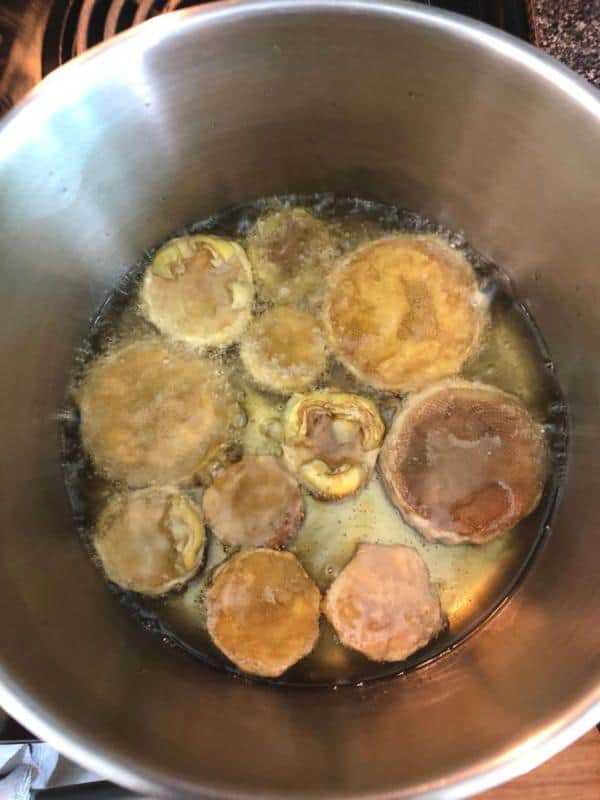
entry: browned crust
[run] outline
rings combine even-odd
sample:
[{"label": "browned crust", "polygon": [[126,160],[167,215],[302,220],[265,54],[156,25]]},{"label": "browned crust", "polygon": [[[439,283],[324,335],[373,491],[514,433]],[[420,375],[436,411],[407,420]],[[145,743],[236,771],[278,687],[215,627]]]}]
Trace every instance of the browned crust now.
[{"label": "browned crust", "polygon": [[[541,499],[547,468],[548,455],[543,430],[532,418],[517,398],[493,386],[459,379],[451,379],[434,384],[421,392],[409,397],[396,415],[380,451],[378,467],[388,497],[400,512],[408,524],[430,541],[448,544],[482,544],[506,532],[535,509]],[[475,531],[459,530],[460,526],[450,524],[442,526],[433,522],[407,498],[405,488],[397,471],[397,454],[398,442],[404,432],[435,395],[452,391],[496,398],[502,402],[519,409],[525,424],[530,426],[531,433],[539,448],[540,475],[532,475],[532,483],[536,488],[528,502],[516,508],[514,514],[497,522],[492,521],[488,527]]]}]

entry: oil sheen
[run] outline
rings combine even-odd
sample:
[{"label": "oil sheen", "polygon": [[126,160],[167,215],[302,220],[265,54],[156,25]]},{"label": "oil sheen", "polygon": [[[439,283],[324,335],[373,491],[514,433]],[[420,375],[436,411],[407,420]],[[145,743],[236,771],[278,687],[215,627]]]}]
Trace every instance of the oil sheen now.
[{"label": "oil sheen", "polygon": [[[565,465],[566,435],[566,411],[551,359],[533,320],[514,292],[505,272],[476,253],[461,236],[398,207],[355,199],[322,195],[268,198],[228,210],[175,233],[208,233],[231,237],[242,243],[258,216],[282,205],[303,207],[327,222],[342,252],[392,232],[427,232],[444,236],[469,259],[490,302],[491,322],[478,353],[463,367],[462,377],[480,380],[517,395],[535,418],[545,426],[551,453],[552,469],[542,500],[535,512],[510,532],[483,545],[448,546],[428,543],[408,526],[387,498],[376,470],[360,494],[338,502],[320,502],[307,495],[305,521],[289,546],[323,592],[352,556],[358,542],[398,543],[416,548],[426,561],[447,619],[446,629],[429,645],[403,663],[375,663],[341,645],[322,616],[320,638],[313,652],[287,671],[277,683],[300,685],[324,685],[353,684],[402,672],[440,655],[471,633],[510,595],[542,537],[547,533]],[[140,277],[146,260],[132,267],[102,306],[76,359],[64,413],[63,458],[66,482],[77,526],[89,551],[95,517],[115,487],[96,473],[81,448],[78,413],[74,397],[77,385],[90,361],[118,343],[158,333],[142,317],[137,302]],[[215,537],[210,535],[204,569],[180,591],[155,600],[113,588],[123,602],[158,639],[174,642],[213,667],[236,671],[211,643],[205,625],[204,594],[213,570],[229,554]],[[233,460],[241,454],[281,454],[278,432],[285,399],[257,389],[245,376],[236,345],[210,354],[221,371],[229,376],[242,406],[236,439],[228,452]],[[388,424],[401,398],[367,388],[332,360],[320,384],[371,396]],[[189,490],[191,496],[200,501],[203,489],[202,484]]]}]

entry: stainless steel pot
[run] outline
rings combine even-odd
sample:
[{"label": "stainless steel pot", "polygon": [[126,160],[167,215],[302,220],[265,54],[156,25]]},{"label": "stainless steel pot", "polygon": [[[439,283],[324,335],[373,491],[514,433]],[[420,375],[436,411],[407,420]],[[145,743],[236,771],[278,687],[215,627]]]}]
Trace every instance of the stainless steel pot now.
[{"label": "stainless steel pot", "polygon": [[[0,513],[1,705],[65,753],[119,783],[163,796],[258,797],[460,797],[529,769],[564,746],[600,719],[600,470],[598,347],[600,343],[600,104],[592,89],[549,58],[484,26],[414,5],[358,0],[260,0],[211,6],[155,20],[69,64],[45,80],[0,128],[0,262],[3,304],[0,316],[2,509]],[[390,682],[344,690],[280,690],[237,681],[158,643],[125,613],[85,554],[76,536],[59,466],[57,417],[73,355],[98,304],[125,268],[178,226],[230,204],[273,192],[316,190],[356,193],[399,202],[464,232],[476,247],[508,268],[545,334],[570,404],[571,428],[568,480],[554,527],[515,596],[468,641],[427,667]]]}]

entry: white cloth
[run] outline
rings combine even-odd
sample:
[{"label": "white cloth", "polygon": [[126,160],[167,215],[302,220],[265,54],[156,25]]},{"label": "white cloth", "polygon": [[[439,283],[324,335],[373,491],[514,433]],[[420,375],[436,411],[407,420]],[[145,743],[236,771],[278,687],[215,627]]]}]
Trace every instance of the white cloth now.
[{"label": "white cloth", "polygon": [[30,789],[42,789],[100,780],[98,776],[80,767],[62,756],[47,744],[37,743],[22,745],[0,745],[0,800],[30,800]]}]

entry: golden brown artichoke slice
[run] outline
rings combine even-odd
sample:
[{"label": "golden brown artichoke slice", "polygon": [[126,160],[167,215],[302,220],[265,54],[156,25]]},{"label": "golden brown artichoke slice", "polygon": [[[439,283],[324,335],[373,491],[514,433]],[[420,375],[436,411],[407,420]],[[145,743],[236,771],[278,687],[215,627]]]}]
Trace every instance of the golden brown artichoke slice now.
[{"label": "golden brown artichoke slice", "polygon": [[248,253],[259,295],[265,300],[276,303],[294,303],[306,299],[310,301],[319,298],[323,286],[325,270],[329,267],[335,255],[335,245],[326,225],[304,209],[298,208],[284,208],[272,212],[258,220],[248,238]]},{"label": "golden brown artichoke slice", "polygon": [[238,340],[250,320],[254,291],[251,268],[244,249],[235,242],[209,235],[193,235],[172,239],[158,250],[145,272],[140,294],[141,305],[144,315],[164,334],[202,350],[211,347],[224,347]]},{"label": "golden brown artichoke slice", "polygon": [[299,560],[292,553],[265,549],[249,549],[241,551],[227,560],[215,573],[206,598],[208,631],[215,644],[233,663],[246,672],[267,677],[277,677],[312,650],[319,636],[320,592],[306,573]]},{"label": "golden brown artichoke slice", "polygon": [[260,387],[281,394],[289,394],[307,389],[315,383],[326,367],[326,351],[322,328],[313,315],[292,306],[283,305],[274,307],[252,321],[241,344],[240,352],[245,368]]},{"label": "golden brown artichoke slice", "polygon": [[379,468],[389,497],[409,523],[430,540],[453,544],[469,543],[479,544],[508,531],[535,508],[541,497],[548,469],[547,449],[542,426],[535,421],[517,398],[493,386],[457,379],[438,383],[409,398],[394,419],[380,453]]},{"label": "golden brown artichoke slice", "polygon": [[413,391],[441,378],[457,374],[468,357],[476,351],[488,317],[487,303],[479,290],[474,270],[464,256],[450,247],[442,237],[404,234],[383,238],[367,244],[348,255],[331,274],[324,303],[323,316],[331,350],[348,369],[362,381],[382,390]]},{"label": "golden brown artichoke slice", "polygon": [[374,403],[368,399],[357,395],[326,390],[300,395],[295,395],[289,400],[284,413],[284,454],[287,464],[306,488],[317,497],[327,500],[336,500],[354,494],[366,484],[372,472],[384,433],[384,424]]},{"label": "golden brown artichoke slice", "polygon": [[148,339],[120,346],[92,363],[78,391],[83,445],[100,472],[133,488],[140,488],[153,483],[160,484],[188,481],[208,466],[229,439],[239,409],[228,381],[220,375],[212,361],[158,339]]},{"label": "golden brown artichoke slice", "polygon": [[429,572],[424,560],[415,549],[400,545],[362,544],[358,545],[356,553],[330,586],[323,603],[323,610],[343,644],[362,653],[374,661],[401,661],[426,645],[442,629],[444,622],[438,596],[430,580]]},{"label": "golden brown artichoke slice", "polygon": [[206,538],[202,512],[188,496],[174,487],[153,488],[114,495],[99,515],[93,540],[94,547],[109,579],[123,588],[151,596],[157,596],[179,587],[195,575],[202,563]]},{"label": "golden brown artichoke slice", "polygon": [[275,547],[284,545],[297,531],[304,517],[304,499],[298,483],[286,468],[281,459],[270,455],[253,456],[247,455],[238,462],[230,465],[220,472],[204,493],[202,505],[209,526],[223,544],[233,546]]}]

